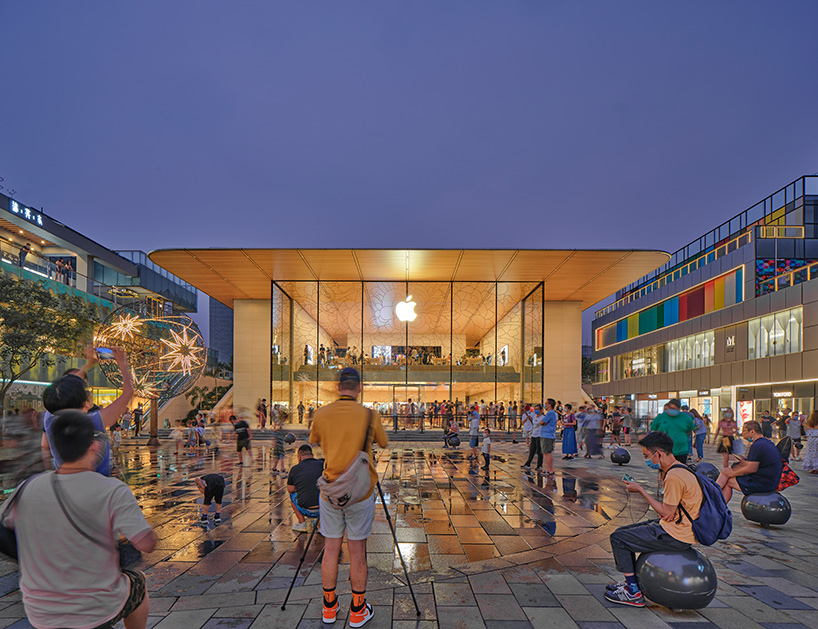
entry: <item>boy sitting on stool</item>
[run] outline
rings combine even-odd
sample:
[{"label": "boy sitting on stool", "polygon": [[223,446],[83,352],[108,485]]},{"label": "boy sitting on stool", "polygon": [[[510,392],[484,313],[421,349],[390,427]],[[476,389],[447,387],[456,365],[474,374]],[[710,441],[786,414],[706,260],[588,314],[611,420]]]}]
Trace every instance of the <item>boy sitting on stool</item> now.
[{"label": "boy sitting on stool", "polygon": [[221,521],[220,513],[225,485],[225,481],[223,476],[219,474],[208,474],[194,480],[196,487],[204,496],[201,517],[201,523],[206,523],[208,519],[208,514],[210,507],[211,501],[215,499],[215,514],[214,523],[218,525]]},{"label": "boy sitting on stool", "polygon": [[309,528],[305,518],[317,520],[319,516],[319,491],[317,485],[317,480],[323,474],[324,460],[314,458],[311,445],[305,444],[299,447],[297,452],[299,463],[290,469],[287,484],[287,489],[290,494],[291,503],[298,522],[291,529],[297,532],[306,532]]}]

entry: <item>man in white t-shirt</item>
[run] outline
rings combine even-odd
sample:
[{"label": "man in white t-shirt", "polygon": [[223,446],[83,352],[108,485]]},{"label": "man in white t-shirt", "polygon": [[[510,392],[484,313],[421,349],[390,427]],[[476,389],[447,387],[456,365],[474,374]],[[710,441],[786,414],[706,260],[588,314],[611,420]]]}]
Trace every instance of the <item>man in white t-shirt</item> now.
[{"label": "man in white t-shirt", "polygon": [[529,455],[527,461],[520,467],[523,469],[531,469],[531,463],[535,454],[537,455],[537,466],[535,469],[539,471],[542,469],[543,455],[540,440],[542,426],[540,422],[542,415],[537,413],[536,407],[532,419],[531,442],[529,448]]},{"label": "man in white t-shirt", "polygon": [[108,623],[112,625],[124,619],[127,627],[145,627],[149,611],[149,602],[144,574],[119,568],[118,535],[124,535],[140,552],[153,552],[158,538],[145,519],[131,490],[121,481],[94,472],[101,451],[92,420],[83,411],[67,410],[58,413],[49,431],[61,461],[59,470],[34,476],[23,487],[21,493],[9,499],[10,513],[4,514],[5,524],[15,528],[19,552],[20,584],[25,611],[30,624],[41,629],[71,627],[96,627]]},{"label": "man in white t-shirt", "polygon": [[480,415],[475,404],[470,406],[469,421],[469,432],[471,452],[470,460],[476,461],[478,457],[479,431],[480,427]]}]

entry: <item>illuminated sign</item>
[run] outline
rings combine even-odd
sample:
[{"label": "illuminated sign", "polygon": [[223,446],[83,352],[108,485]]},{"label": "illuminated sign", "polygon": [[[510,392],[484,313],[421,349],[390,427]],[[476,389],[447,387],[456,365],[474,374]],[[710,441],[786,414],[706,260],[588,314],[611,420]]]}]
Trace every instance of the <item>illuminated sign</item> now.
[{"label": "illuminated sign", "polygon": [[411,322],[415,320],[418,314],[415,312],[416,302],[411,301],[412,297],[410,294],[406,299],[406,300],[398,303],[395,308],[397,318],[402,322]]},{"label": "illuminated sign", "polygon": [[735,335],[731,335],[726,337],[726,346],[729,347],[735,347]]},{"label": "illuminated sign", "polygon": [[699,396],[708,396],[710,395],[710,391],[708,390],[699,390],[698,393]]},{"label": "illuminated sign", "polygon": [[10,212],[36,225],[43,226],[42,214],[28,207],[22,205],[12,199],[10,207]]},{"label": "illuminated sign", "polygon": [[648,399],[658,399],[658,395],[656,394],[648,394]]},{"label": "illuminated sign", "polygon": [[790,391],[785,391],[781,392],[774,392],[773,395],[774,398],[789,398],[793,396],[793,393]]}]

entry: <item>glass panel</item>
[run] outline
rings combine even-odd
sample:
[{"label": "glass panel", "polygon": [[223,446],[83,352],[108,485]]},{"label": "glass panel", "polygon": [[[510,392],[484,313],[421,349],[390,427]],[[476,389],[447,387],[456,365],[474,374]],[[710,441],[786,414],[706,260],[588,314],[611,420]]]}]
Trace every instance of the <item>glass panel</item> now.
[{"label": "glass panel", "polygon": [[788,345],[788,353],[796,353],[801,351],[802,343],[802,308],[798,307],[789,311],[789,319],[786,333]]},{"label": "glass panel", "polygon": [[544,287],[540,285],[523,303],[523,357],[524,361],[523,372],[523,400],[527,403],[541,403],[543,399],[543,320],[544,314],[543,309]]},{"label": "glass panel", "polygon": [[760,358],[761,356],[759,352],[760,319],[753,319],[748,322],[748,358],[751,359]]},{"label": "glass panel", "polygon": [[289,415],[289,421],[294,423],[299,421],[298,415],[293,413],[298,403],[293,401],[292,394],[292,357],[294,353],[290,324],[291,320],[291,300],[280,288],[274,285],[272,290],[271,355],[271,391],[268,409],[272,409],[276,406]]},{"label": "glass panel", "polygon": [[788,352],[785,331],[788,327],[790,314],[788,310],[775,314],[775,323],[773,337],[773,341],[775,348],[775,355],[782,355]]},{"label": "glass panel", "polygon": [[[278,282],[279,288],[291,297],[290,310],[291,345],[294,351],[288,362],[292,370],[293,386],[292,399],[296,407],[302,402],[305,409],[305,416],[307,420],[319,403],[318,382],[320,335],[317,321],[318,311],[317,305],[318,293],[318,284],[314,282]],[[274,292],[274,300],[278,293]]]},{"label": "glass panel", "polygon": [[[442,414],[433,411],[439,404],[450,399],[452,340],[451,328],[452,298],[450,283],[409,282],[408,293],[415,304],[417,318],[405,324],[406,343],[392,344],[396,354],[406,357],[404,371],[406,378],[404,388],[398,386],[394,392],[404,406],[404,414],[407,420],[406,429],[426,430],[434,421],[436,426],[441,426]],[[492,329],[494,321],[493,317],[485,324]],[[493,366],[487,369],[487,377],[492,375]],[[493,376],[490,383],[493,388]],[[493,303],[493,293],[490,298]]]}]

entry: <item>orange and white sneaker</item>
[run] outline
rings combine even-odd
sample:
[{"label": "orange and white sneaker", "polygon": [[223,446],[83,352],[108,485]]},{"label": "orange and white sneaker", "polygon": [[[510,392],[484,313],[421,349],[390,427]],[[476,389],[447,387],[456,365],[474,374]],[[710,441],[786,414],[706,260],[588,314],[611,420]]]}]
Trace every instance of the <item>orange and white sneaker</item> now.
[{"label": "orange and white sneaker", "polygon": [[354,611],[350,610],[350,614],[349,627],[355,628],[363,626],[366,623],[374,616],[374,612],[372,606],[366,602],[360,611]]},{"label": "orange and white sneaker", "polygon": [[337,597],[334,604],[332,607],[328,607],[324,603],[323,610],[322,620],[324,624],[334,624],[336,620],[339,608],[338,598]]}]

